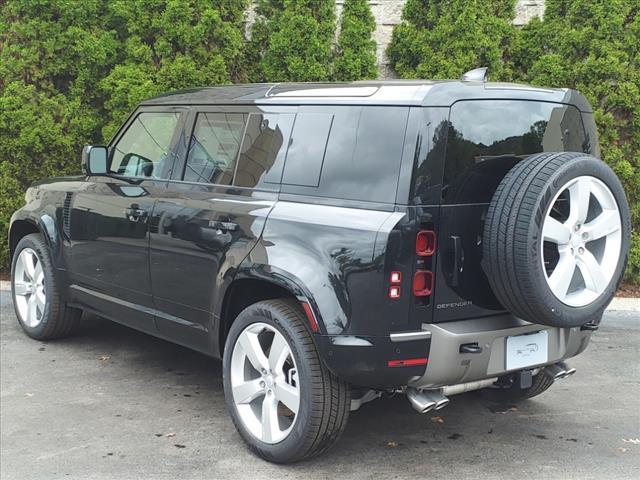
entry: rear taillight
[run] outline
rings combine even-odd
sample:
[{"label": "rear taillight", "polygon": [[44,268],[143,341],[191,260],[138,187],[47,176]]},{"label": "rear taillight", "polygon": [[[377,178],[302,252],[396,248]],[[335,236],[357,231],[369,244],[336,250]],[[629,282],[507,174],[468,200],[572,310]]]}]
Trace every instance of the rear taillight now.
[{"label": "rear taillight", "polygon": [[412,292],[418,304],[423,305],[428,305],[433,291],[434,283],[433,266],[434,268],[434,256],[436,249],[436,233],[431,229],[427,227],[417,231],[415,242],[415,252],[417,256],[416,263],[416,268],[412,282]]},{"label": "rear taillight", "polygon": [[393,300],[400,298],[401,294],[401,288],[400,286],[402,282],[402,272],[398,271],[393,271],[390,273],[389,280],[390,285],[388,288],[388,297]]},{"label": "rear taillight", "polygon": [[433,275],[432,271],[426,270],[417,270],[414,275],[412,288],[414,296],[419,297],[426,297],[432,294],[433,288]]},{"label": "rear taillight", "polygon": [[428,257],[433,255],[435,251],[436,247],[436,236],[434,231],[430,230],[422,230],[418,232],[416,238],[416,242],[415,246],[416,254],[421,257]]}]

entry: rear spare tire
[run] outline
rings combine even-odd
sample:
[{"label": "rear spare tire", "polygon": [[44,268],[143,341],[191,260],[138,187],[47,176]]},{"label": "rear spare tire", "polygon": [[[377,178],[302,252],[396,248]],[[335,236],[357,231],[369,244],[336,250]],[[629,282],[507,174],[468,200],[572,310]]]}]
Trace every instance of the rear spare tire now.
[{"label": "rear spare tire", "polygon": [[530,322],[559,327],[572,327],[591,322],[598,323],[604,310],[613,297],[622,277],[627,260],[630,238],[630,224],[629,209],[622,185],[612,170],[602,160],[582,153],[538,153],[519,163],[504,178],[497,188],[487,213],[483,236],[483,267],[497,299],[513,314]]}]

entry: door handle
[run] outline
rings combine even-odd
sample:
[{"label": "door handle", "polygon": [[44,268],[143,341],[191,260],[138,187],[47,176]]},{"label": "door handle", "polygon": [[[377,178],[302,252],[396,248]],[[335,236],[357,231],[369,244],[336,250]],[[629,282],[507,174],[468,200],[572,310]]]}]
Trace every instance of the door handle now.
[{"label": "door handle", "polygon": [[147,210],[140,208],[138,204],[132,204],[130,207],[125,209],[125,214],[128,220],[133,222],[137,222],[141,219],[145,219],[147,215]]},{"label": "door handle", "polygon": [[209,227],[219,231],[221,233],[226,233],[230,231],[235,231],[238,229],[238,225],[236,223],[224,221],[213,221],[213,220],[209,222]]}]

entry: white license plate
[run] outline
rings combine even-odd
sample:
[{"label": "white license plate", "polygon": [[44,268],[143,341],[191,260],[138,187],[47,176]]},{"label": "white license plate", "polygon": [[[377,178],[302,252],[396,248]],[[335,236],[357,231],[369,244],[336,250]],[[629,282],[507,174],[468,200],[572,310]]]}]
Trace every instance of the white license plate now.
[{"label": "white license plate", "polygon": [[540,364],[546,363],[548,359],[548,332],[544,330],[536,333],[506,337],[506,369],[509,370],[519,369]]}]

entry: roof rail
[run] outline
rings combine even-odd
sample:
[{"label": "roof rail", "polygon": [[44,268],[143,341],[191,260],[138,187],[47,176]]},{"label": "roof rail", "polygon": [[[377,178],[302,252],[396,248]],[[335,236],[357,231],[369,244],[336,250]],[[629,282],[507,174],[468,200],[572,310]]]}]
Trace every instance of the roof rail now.
[{"label": "roof rail", "polygon": [[466,72],[461,78],[461,81],[470,81],[487,82],[487,77],[488,67],[481,67]]}]

